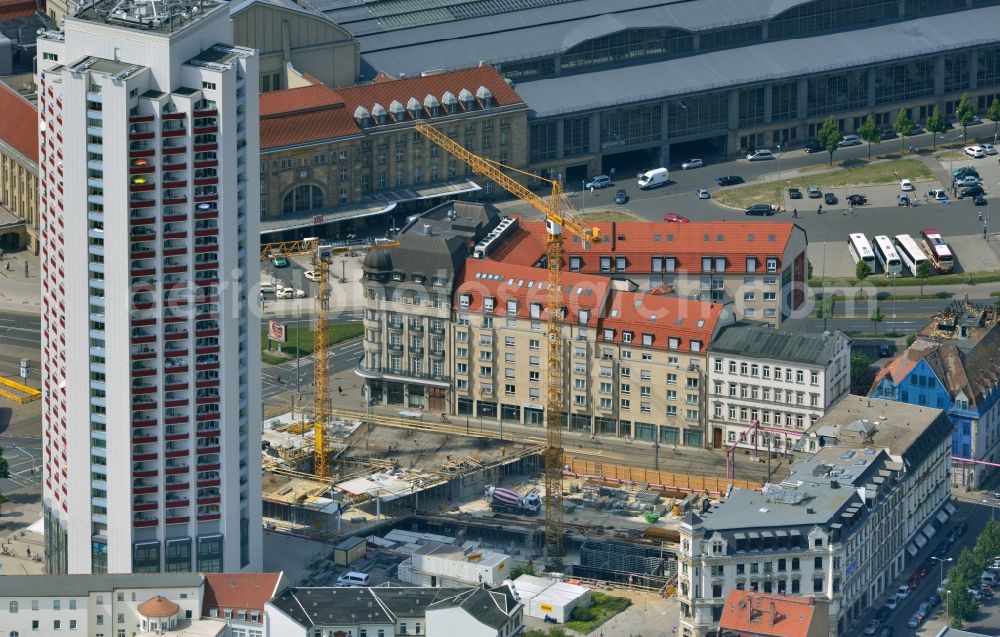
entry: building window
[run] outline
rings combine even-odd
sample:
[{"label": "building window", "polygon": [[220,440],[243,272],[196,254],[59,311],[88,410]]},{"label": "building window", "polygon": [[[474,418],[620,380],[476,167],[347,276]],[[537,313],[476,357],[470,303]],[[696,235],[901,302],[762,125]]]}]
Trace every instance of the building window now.
[{"label": "building window", "polygon": [[318,186],[306,184],[295,187],[284,196],[282,202],[282,210],[283,214],[291,214],[324,208],[324,198],[322,190]]},{"label": "building window", "polygon": [[11,601],[9,604],[9,612],[12,613],[18,613],[18,602],[16,601]]}]

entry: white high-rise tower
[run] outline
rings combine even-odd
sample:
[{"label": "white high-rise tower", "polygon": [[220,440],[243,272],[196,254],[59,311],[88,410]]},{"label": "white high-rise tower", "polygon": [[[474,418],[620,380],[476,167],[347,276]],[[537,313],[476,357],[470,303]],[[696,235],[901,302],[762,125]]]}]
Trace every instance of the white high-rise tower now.
[{"label": "white high-rise tower", "polygon": [[52,573],[261,570],[261,546],[259,361],[259,320],[252,314],[247,283],[259,280],[258,72],[255,51],[233,46],[228,3],[211,0],[98,0],[78,7],[59,32],[43,32],[38,39],[43,328],[44,511],[47,560]]}]

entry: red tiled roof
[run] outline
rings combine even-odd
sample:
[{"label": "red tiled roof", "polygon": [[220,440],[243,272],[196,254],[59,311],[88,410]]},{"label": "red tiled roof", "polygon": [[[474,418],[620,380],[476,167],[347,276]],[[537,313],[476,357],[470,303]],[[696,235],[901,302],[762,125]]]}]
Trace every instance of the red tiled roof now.
[{"label": "red tiled roof", "polygon": [[894,383],[898,383],[932,350],[938,347],[938,343],[929,339],[918,338],[917,340],[878,371],[874,379],[868,395],[875,396],[879,385],[883,379],[888,378]]},{"label": "red tiled roof", "polygon": [[214,608],[216,612],[214,616],[221,617],[223,609],[260,611],[262,619],[264,605],[278,593],[278,587],[283,577],[283,573],[205,573],[205,588],[202,613],[203,617],[210,617],[210,610]]},{"label": "red tiled roof", "polygon": [[0,119],[0,139],[5,142],[34,163],[38,163],[38,117],[36,107],[30,102],[4,83],[0,82],[0,112],[5,113]]},{"label": "red tiled roof", "polygon": [[[652,335],[652,348],[668,350],[671,338],[677,338],[676,351],[690,352],[692,340],[701,342],[701,352],[706,350],[723,311],[722,305],[670,296],[614,289],[614,284],[608,276],[590,274],[562,273],[562,280],[567,323],[580,324],[580,310],[589,310],[587,325],[596,328],[598,341],[626,343],[623,332],[631,332],[631,343],[642,345],[644,333]],[[469,312],[483,312],[484,298],[493,298],[494,315],[508,317],[507,301],[517,301],[517,318],[531,318],[531,306],[536,303],[540,308],[537,320],[547,320],[545,309],[547,303],[548,271],[542,268],[502,263],[488,259],[468,259],[459,275],[454,294],[453,305]],[[468,294],[468,307],[463,307],[461,298]],[[614,331],[605,341],[606,330]]]},{"label": "red tiled roof", "polygon": [[177,614],[180,608],[178,604],[161,596],[156,596],[138,605],[137,610],[140,615],[147,617],[158,618],[169,617]]},{"label": "red tiled roof", "polygon": [[[425,96],[429,94],[440,100],[447,90],[457,96],[463,88],[475,94],[480,86],[484,86],[492,93],[495,107],[524,102],[492,66],[484,66],[427,76],[394,80],[382,77],[376,83],[342,88],[334,90],[322,85],[317,85],[264,93],[260,99],[260,116],[261,148],[265,149],[329,139],[361,132],[353,116],[356,108],[362,106],[370,111],[377,102],[387,111],[393,99],[405,105],[412,96],[422,104]],[[313,112],[311,116],[301,114],[304,109]]]},{"label": "red tiled roof", "polygon": [[[668,256],[676,258],[676,272],[700,273],[702,256],[726,256],[726,273],[746,273],[746,257],[756,257],[757,273],[764,271],[766,256],[778,257],[778,268],[794,228],[793,223],[721,221],[683,223],[661,222],[600,222],[593,225],[601,230],[604,240],[585,249],[579,242],[567,237],[565,241],[565,267],[569,267],[570,257],[580,257],[580,272],[601,273],[600,256],[626,256],[627,262],[626,273],[649,273],[652,267],[651,256]],[[513,242],[517,244],[530,241],[529,246],[513,245],[505,249],[519,262],[528,262],[536,250],[539,258],[544,251],[545,226],[543,221],[529,221],[521,224],[526,232],[514,233],[505,243]],[[496,254],[503,255],[504,251],[498,250]]]},{"label": "red tiled roof", "polygon": [[807,637],[817,607],[814,598],[795,597],[736,590],[732,590],[728,595],[719,624],[720,631],[725,630],[735,632],[741,636],[770,637]]}]

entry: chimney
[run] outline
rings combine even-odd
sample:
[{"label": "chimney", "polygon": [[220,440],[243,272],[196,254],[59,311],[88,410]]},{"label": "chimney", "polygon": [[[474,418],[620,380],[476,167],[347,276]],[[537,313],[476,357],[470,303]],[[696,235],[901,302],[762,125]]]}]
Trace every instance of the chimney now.
[{"label": "chimney", "polygon": [[426,235],[431,235],[432,233],[432,226],[429,224],[424,223],[423,228],[423,233]]},{"label": "chimney", "polygon": [[771,625],[777,624],[778,616],[775,603],[772,601],[770,602],[771,618]]}]

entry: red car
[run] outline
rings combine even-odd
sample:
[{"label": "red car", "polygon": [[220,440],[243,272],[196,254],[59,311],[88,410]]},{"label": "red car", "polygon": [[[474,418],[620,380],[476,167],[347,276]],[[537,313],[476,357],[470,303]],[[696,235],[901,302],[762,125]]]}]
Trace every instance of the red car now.
[{"label": "red car", "polygon": [[684,216],[680,215],[676,213],[666,213],[664,216],[664,221],[667,222],[685,223],[690,222],[690,219]]}]

